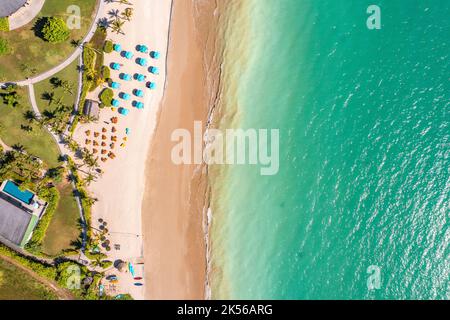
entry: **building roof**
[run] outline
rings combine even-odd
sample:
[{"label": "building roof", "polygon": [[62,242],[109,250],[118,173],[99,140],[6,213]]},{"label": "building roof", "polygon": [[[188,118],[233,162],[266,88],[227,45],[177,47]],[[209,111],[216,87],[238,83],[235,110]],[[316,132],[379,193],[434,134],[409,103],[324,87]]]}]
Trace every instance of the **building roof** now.
[{"label": "building roof", "polygon": [[83,110],[83,114],[87,116],[89,116],[95,119],[97,119],[99,118],[100,110],[99,103],[96,101],[88,99],[86,99]]},{"label": "building roof", "polygon": [[32,218],[32,214],[25,211],[21,208],[20,202],[16,201],[13,199],[8,199],[8,196],[0,192],[0,236],[19,246],[21,245],[27,232],[28,227]]},{"label": "building roof", "polygon": [[8,17],[22,7],[27,1],[28,0],[3,0],[1,1],[0,2],[0,17]]}]

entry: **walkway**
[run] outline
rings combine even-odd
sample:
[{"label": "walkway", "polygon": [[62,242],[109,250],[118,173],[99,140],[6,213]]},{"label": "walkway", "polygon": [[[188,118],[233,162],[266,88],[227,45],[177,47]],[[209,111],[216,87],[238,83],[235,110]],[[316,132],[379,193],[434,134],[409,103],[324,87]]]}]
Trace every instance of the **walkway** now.
[{"label": "walkway", "polygon": [[[57,73],[61,71],[71,64],[82,52],[82,46],[78,46],[75,50],[68,58],[59,65],[37,76],[25,80],[15,81],[7,81],[3,83],[0,83],[0,87],[8,83],[14,83],[20,86],[25,86],[37,83],[51,77]],[[99,0],[99,3],[96,14],[90,29],[87,34],[83,40],[83,43],[86,43],[90,41],[94,35],[97,27],[97,23],[100,19],[100,17],[106,14],[106,2],[103,0]]]},{"label": "walkway", "polygon": [[26,5],[22,7],[17,11],[10,16],[9,17],[9,21],[10,31],[17,29],[26,25],[32,21],[38,14],[41,10],[44,4],[45,0],[32,0]]},{"label": "walkway", "polygon": [[[82,234],[82,241],[81,254],[80,259],[85,259],[84,252],[86,244],[87,238],[87,227],[84,215],[84,212],[81,205],[81,200],[76,192],[75,193],[75,199],[79,210],[80,218],[83,227]],[[54,140],[58,147],[60,155],[64,156],[70,154],[70,151],[66,147],[64,138],[56,134],[49,128],[45,126],[45,128]],[[30,101],[33,111],[38,119],[42,117],[36,101],[35,95],[34,88],[33,84],[29,84],[28,87],[29,97]],[[75,183],[72,180],[72,186],[73,190],[77,191]],[[69,168],[68,171],[69,175],[73,175]]]}]

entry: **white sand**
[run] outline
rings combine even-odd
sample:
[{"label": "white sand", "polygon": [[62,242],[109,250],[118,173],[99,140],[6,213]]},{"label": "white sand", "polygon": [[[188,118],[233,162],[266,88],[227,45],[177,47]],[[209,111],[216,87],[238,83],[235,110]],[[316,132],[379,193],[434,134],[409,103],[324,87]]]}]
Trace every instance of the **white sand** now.
[{"label": "white sand", "polygon": [[[166,69],[165,63],[170,20],[171,0],[133,0],[134,15],[131,21],[126,23],[123,28],[125,35],[113,33],[109,28],[107,37],[115,43],[120,43],[123,50],[133,51],[134,57],[130,61],[122,57],[116,52],[105,54],[105,65],[116,62],[124,65],[120,71],[111,70],[112,79],[122,84],[120,90],[114,90],[116,94],[115,98],[121,100],[121,106],[128,108],[130,112],[128,116],[122,116],[108,108],[102,109],[100,119],[97,123],[79,125],[75,133],[76,140],[83,146],[86,138],[85,131],[88,130],[100,132],[103,127],[107,129],[107,145],[111,143],[111,136],[116,135],[118,140],[113,151],[117,157],[113,160],[109,159],[106,163],[99,161],[104,172],[101,177],[90,185],[89,189],[94,197],[98,199],[93,208],[92,220],[94,228],[98,226],[97,220],[101,218],[107,221],[112,249],[108,255],[111,260],[120,259],[134,263],[142,261],[143,249],[141,218],[141,206],[145,184],[145,177],[144,172],[149,143],[155,128],[157,113],[163,94]],[[143,299],[145,288],[133,286],[134,281],[129,273],[119,274],[115,271],[119,278],[117,293],[129,293],[136,299]],[[148,54],[138,53],[135,48],[138,44],[146,44],[150,50],[158,50],[162,56],[157,60],[151,59]],[[141,67],[135,61],[137,57],[146,57],[151,65],[159,67],[159,75],[151,75],[148,71],[148,67]],[[122,72],[130,74],[140,73],[148,77],[144,82],[120,80],[118,75]],[[129,6],[114,2],[106,6],[106,17],[110,10],[123,10]],[[145,102],[145,107],[142,111],[130,106],[133,100]],[[125,128],[130,128],[131,132],[124,148],[119,147],[125,134]],[[133,97],[128,102],[118,98],[119,92],[129,93]],[[136,276],[144,277],[144,265],[135,265]],[[132,89],[142,89],[145,93],[144,98],[135,97],[132,93]],[[144,86],[147,81],[156,82],[157,90],[150,90]],[[114,115],[119,118],[118,124],[107,124]],[[111,130],[112,126],[116,126],[117,132],[112,135]],[[114,250],[114,244],[120,244],[121,250]],[[101,138],[97,138],[98,142],[102,142]],[[89,139],[94,139],[92,133]]]}]

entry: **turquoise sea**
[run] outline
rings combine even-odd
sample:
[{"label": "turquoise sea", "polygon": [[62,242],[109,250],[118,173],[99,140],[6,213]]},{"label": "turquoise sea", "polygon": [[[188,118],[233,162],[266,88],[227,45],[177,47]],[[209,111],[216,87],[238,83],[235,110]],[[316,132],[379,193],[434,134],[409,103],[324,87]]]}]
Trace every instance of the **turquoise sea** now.
[{"label": "turquoise sea", "polygon": [[[261,176],[257,165],[212,166],[212,297],[243,299],[450,299],[450,1],[443,0],[230,0],[227,18],[222,22],[226,36],[223,73],[222,128],[274,128],[280,130],[280,170],[276,176]],[[381,30],[369,30],[366,25],[368,6],[373,4],[381,8]],[[368,288],[370,282],[379,274],[379,284]]]}]

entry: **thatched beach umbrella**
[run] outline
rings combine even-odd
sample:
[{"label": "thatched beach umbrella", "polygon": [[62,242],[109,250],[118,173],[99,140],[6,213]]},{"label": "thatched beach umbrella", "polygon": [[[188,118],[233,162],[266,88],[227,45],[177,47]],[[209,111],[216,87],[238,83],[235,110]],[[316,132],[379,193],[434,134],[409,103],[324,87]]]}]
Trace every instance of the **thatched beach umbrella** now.
[{"label": "thatched beach umbrella", "polygon": [[118,271],[123,272],[127,271],[128,267],[128,264],[125,262],[121,260],[116,260],[114,264],[115,267]]}]

